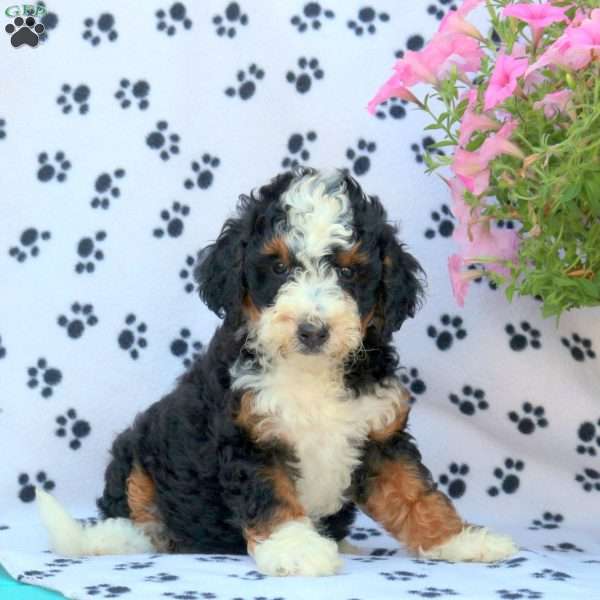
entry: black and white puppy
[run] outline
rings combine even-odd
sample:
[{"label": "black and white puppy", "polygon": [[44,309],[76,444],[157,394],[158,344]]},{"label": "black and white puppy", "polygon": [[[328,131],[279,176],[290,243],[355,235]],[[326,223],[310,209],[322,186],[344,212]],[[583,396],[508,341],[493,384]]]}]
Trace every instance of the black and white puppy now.
[{"label": "black and white puppy", "polygon": [[37,498],[55,550],[67,554],[97,554],[153,551],[252,554],[261,572],[273,575],[329,575],[339,569],[338,544],[347,534],[359,506],[417,555],[450,560],[495,561],[509,556],[517,550],[510,539],[464,523],[447,497],[437,490],[406,427],[410,404],[397,378],[398,359],[391,336],[417,309],[422,292],[421,267],[398,240],[379,200],[365,194],[355,180],[338,171],[322,172],[304,168],[278,176],[250,196],[242,196],[236,216],[226,222],[216,242],[201,252],[195,273],[203,301],[224,320],[207,349],[180,379],[174,391],[146,410],[114,442],[103,495],[97,503],[105,521],[86,529],[71,519],[52,498],[40,491]]}]

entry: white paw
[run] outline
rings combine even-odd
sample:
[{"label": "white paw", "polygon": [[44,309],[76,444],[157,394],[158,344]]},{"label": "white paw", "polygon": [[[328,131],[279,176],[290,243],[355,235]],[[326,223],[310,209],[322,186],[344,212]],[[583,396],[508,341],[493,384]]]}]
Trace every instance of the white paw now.
[{"label": "white paw", "polygon": [[296,575],[301,576],[316,576],[333,575],[342,565],[338,555],[337,544],[333,541],[318,534],[312,525],[308,520],[287,522],[281,526],[265,540],[257,544],[254,550],[254,557],[259,571],[267,575],[278,576]]},{"label": "white paw", "polygon": [[469,526],[462,531],[445,542],[426,551],[419,551],[421,557],[446,560],[452,562],[466,561],[483,562],[493,562],[508,558],[517,553],[518,549],[510,537],[492,533],[484,528]]}]

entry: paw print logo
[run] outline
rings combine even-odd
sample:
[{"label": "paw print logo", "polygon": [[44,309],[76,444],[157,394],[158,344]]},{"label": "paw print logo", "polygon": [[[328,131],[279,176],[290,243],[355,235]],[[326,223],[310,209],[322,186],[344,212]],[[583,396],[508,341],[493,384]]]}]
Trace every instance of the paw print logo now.
[{"label": "paw print logo", "polygon": [[171,155],[179,153],[179,148],[180,136],[175,133],[167,133],[168,125],[167,121],[158,121],[155,130],[149,134],[146,139],[146,144],[152,149],[156,150],[163,161],[166,161],[170,159]]},{"label": "paw print logo", "polygon": [[120,80],[119,88],[114,95],[117,100],[120,104],[121,108],[125,109],[129,108],[132,104],[137,102],[138,108],[141,110],[146,110],[149,106],[149,102],[150,86],[148,82],[144,80],[139,80],[131,84],[129,79],[124,78]]},{"label": "paw print logo", "polygon": [[534,600],[542,598],[543,594],[540,592],[534,591],[527,588],[518,588],[520,589],[513,590],[501,589],[496,591],[500,598],[504,600],[513,600],[519,599],[530,600]]},{"label": "paw print logo", "polygon": [[578,444],[576,449],[579,454],[587,454],[591,456],[596,456],[597,453],[596,446],[600,448],[600,417],[595,424],[590,421],[583,422],[578,429],[578,437],[582,444]]},{"label": "paw print logo", "polygon": [[176,575],[171,574],[167,573],[161,572],[154,575],[151,575],[144,578],[144,581],[160,583],[170,582],[178,580],[180,578]]},{"label": "paw print logo", "polygon": [[10,39],[12,46],[16,48],[25,45],[32,47],[37,47],[39,38],[45,29],[44,25],[40,23],[36,23],[36,19],[32,16],[29,16],[25,19],[19,16],[14,19],[12,23],[5,25],[5,32],[10,35]]},{"label": "paw print logo", "polygon": [[153,232],[154,237],[159,238],[164,237],[165,233],[170,237],[174,238],[178,237],[183,233],[184,227],[184,223],[183,219],[189,215],[190,211],[189,206],[180,204],[179,202],[174,202],[172,205],[172,213],[165,209],[161,211],[160,216],[161,220],[165,222],[164,228],[160,227],[154,229]]},{"label": "paw print logo", "polygon": [[435,598],[445,596],[455,596],[459,594],[456,591],[450,588],[440,588],[429,586],[421,590],[409,590],[409,593],[424,598]]},{"label": "paw print logo", "polygon": [[6,123],[5,119],[1,118],[0,119],[0,140],[2,140],[6,138],[6,130],[5,132]]},{"label": "paw print logo", "polygon": [[574,552],[578,552],[580,553],[585,551],[574,544],[569,542],[564,542],[556,545],[557,546],[551,545],[545,545],[544,548],[552,552],[567,553]]},{"label": "paw print logo", "polygon": [[39,242],[49,240],[51,236],[50,231],[38,231],[36,228],[30,227],[23,231],[19,239],[19,245],[11,247],[9,250],[9,255],[16,259],[19,262],[23,262],[29,257],[37,257],[40,251]]},{"label": "paw print logo", "polygon": [[177,26],[180,25],[187,30],[191,29],[193,23],[190,18],[187,17],[187,11],[185,5],[180,2],[175,2],[168,10],[168,16],[166,10],[160,9],[156,12],[157,24],[156,29],[165,33],[169,36],[173,36],[178,31]]},{"label": "paw print logo", "polygon": [[301,33],[302,33],[310,29],[316,30],[320,29],[325,19],[333,19],[335,15],[333,11],[329,9],[322,8],[320,4],[316,2],[309,2],[303,6],[302,15],[294,15],[290,21],[293,26]]},{"label": "paw print logo", "polygon": [[400,379],[403,384],[407,388],[410,393],[409,402],[412,406],[417,400],[416,396],[424,394],[427,388],[425,382],[420,377],[418,369],[413,367],[407,372],[401,374]]},{"label": "paw print logo", "polygon": [[360,138],[355,147],[351,147],[346,150],[346,157],[351,163],[351,169],[355,176],[361,176],[365,174],[370,170],[371,164],[371,160],[369,156],[375,152],[376,148],[375,142],[369,142],[362,138]]},{"label": "paw print logo", "polygon": [[[422,49],[425,45],[425,41],[422,35],[418,34],[415,34],[410,36],[407,40],[406,45],[406,49],[412,51],[416,52]],[[405,49],[400,49],[395,52],[395,58],[404,58],[405,53]]]},{"label": "paw print logo", "polygon": [[94,209],[101,208],[107,210],[110,206],[110,198],[118,198],[120,195],[120,189],[116,184],[118,179],[124,178],[125,170],[121,168],[117,168],[112,174],[106,173],[101,173],[96,179],[94,186],[95,191],[97,195],[92,198],[90,204]]},{"label": "paw print logo", "polygon": [[310,158],[310,153],[308,147],[308,142],[312,143],[317,139],[317,135],[314,131],[310,131],[305,134],[297,133],[293,133],[289,138],[287,144],[287,148],[289,155],[282,160],[282,166],[285,168],[293,168],[306,163]]},{"label": "paw print logo", "polygon": [[65,328],[68,336],[73,339],[77,339],[81,337],[85,330],[86,325],[90,327],[94,326],[98,323],[98,319],[94,313],[92,304],[82,304],[76,301],[71,307],[71,319],[65,315],[59,315],[57,322],[59,326]]},{"label": "paw print logo", "polygon": [[72,436],[73,436],[69,443],[69,447],[73,450],[78,450],[82,444],[81,440],[89,435],[91,431],[91,427],[89,423],[82,419],[78,419],[76,410],[71,408],[63,415],[59,415],[55,420],[58,426],[55,432],[56,436],[61,437],[66,437],[69,430]]},{"label": "paw print logo", "polygon": [[246,26],[248,23],[248,16],[242,13],[240,6],[237,2],[230,2],[227,6],[223,15],[215,15],[213,18],[213,23],[215,26],[215,30],[218,36],[226,36],[232,39],[236,34],[236,25]]},{"label": "paw print logo", "polygon": [[462,389],[462,397],[453,393],[449,394],[449,398],[450,402],[458,407],[461,413],[470,416],[474,415],[477,410],[485,410],[489,408],[489,404],[485,399],[485,393],[482,389],[474,388],[469,385],[465,385]]},{"label": "paw print logo", "polygon": [[535,349],[541,349],[541,333],[524,320],[520,325],[520,331],[512,324],[507,324],[505,328],[506,333],[510,336],[509,345],[512,350],[517,351],[522,351],[529,346]]},{"label": "paw print logo", "polygon": [[572,577],[564,572],[556,571],[547,568],[538,572],[532,573],[532,576],[538,579],[548,579],[554,581],[565,581]]},{"label": "paw print logo", "polygon": [[545,511],[540,519],[532,519],[532,525],[528,528],[531,530],[538,530],[542,529],[546,530],[557,529],[564,520],[564,516],[558,513],[554,514],[548,511]]},{"label": "paw print logo", "polygon": [[517,429],[522,433],[528,435],[532,433],[536,430],[536,427],[544,428],[548,426],[548,421],[545,417],[545,410],[543,406],[538,406],[534,407],[529,401],[522,404],[522,410],[524,414],[520,414],[516,411],[510,411],[508,414],[509,419],[513,422],[517,424]]},{"label": "paw print logo", "polygon": [[573,359],[579,362],[583,362],[587,359],[595,359],[596,355],[592,347],[592,341],[588,338],[582,338],[578,333],[573,333],[570,339],[563,337],[561,339],[563,346],[569,350]]},{"label": "paw print logo", "polygon": [[373,537],[379,537],[383,534],[378,529],[374,528],[357,527],[353,527],[350,536],[351,539],[356,540],[366,540]]},{"label": "paw print logo", "polygon": [[106,232],[102,231],[97,231],[93,237],[84,237],[79,240],[77,247],[77,254],[81,260],[78,261],[75,266],[75,270],[78,274],[87,273],[93,273],[96,267],[95,262],[100,261],[104,259],[104,252],[97,247],[106,239]]},{"label": "paw print logo", "polygon": [[92,18],[86,18],[84,21],[84,26],[85,28],[82,34],[83,39],[88,41],[94,47],[100,44],[103,38],[113,43],[117,38],[119,33],[115,30],[115,19],[113,15],[109,13],[101,13],[96,21]]},{"label": "paw print logo", "polygon": [[61,92],[56,101],[58,105],[62,107],[62,112],[65,114],[69,114],[73,109],[73,107],[77,107],[80,114],[83,115],[87,113],[89,109],[89,105],[88,102],[91,92],[90,88],[84,84],[80,84],[73,89],[69,84],[64,84],[61,88]]},{"label": "paw print logo", "polygon": [[462,340],[467,336],[467,332],[463,327],[463,319],[458,316],[451,317],[449,314],[443,314],[440,318],[440,322],[442,327],[439,331],[435,326],[430,325],[427,330],[428,336],[434,339],[439,350],[445,351],[451,348],[455,340],[453,339]]},{"label": "paw print logo", "polygon": [[239,70],[237,74],[237,84],[236,84],[225,89],[225,94],[230,97],[238,97],[242,100],[248,100],[255,94],[257,87],[256,82],[261,80],[264,78],[265,74],[264,70],[258,67],[256,64],[252,63],[249,67],[247,72],[243,70]]},{"label": "paw print logo", "polygon": [[47,182],[55,178],[59,182],[64,182],[67,177],[67,172],[71,167],[70,161],[66,159],[64,152],[58,151],[55,155],[53,161],[50,161],[48,154],[44,152],[38,155],[38,162],[40,166],[37,173],[38,181]]},{"label": "paw print logo", "polygon": [[174,356],[182,359],[184,367],[188,369],[199,354],[203,347],[203,344],[199,341],[192,341],[190,329],[182,328],[179,333],[179,337],[172,341],[170,348],[171,352]]},{"label": "paw print logo", "polygon": [[54,392],[54,388],[59,385],[62,380],[62,374],[59,369],[49,366],[45,358],[39,358],[35,366],[28,368],[27,373],[29,377],[27,384],[29,388],[33,389],[38,388],[42,397],[47,398],[51,397]]},{"label": "paw print logo", "polygon": [[184,291],[189,294],[193,292],[195,288],[195,285],[192,280],[193,270],[195,264],[195,260],[193,256],[187,255],[185,261],[185,265],[179,272],[179,276],[184,282],[185,280]]},{"label": "paw print logo", "polygon": [[575,480],[580,483],[583,489],[587,492],[596,491],[600,491],[600,473],[595,469],[587,467],[583,469],[583,473],[576,474]]},{"label": "paw print logo", "polygon": [[448,494],[452,499],[457,499],[463,496],[467,488],[464,478],[469,472],[469,467],[465,464],[460,464],[453,462],[448,466],[448,472],[440,475],[438,479],[439,483],[446,488]]},{"label": "paw print logo", "polygon": [[415,579],[425,578],[428,576],[426,574],[422,574],[405,571],[395,571],[393,572],[380,572],[379,574],[389,581],[412,581]]},{"label": "paw print logo", "polygon": [[524,462],[520,460],[515,460],[511,458],[507,458],[504,462],[505,469],[499,468],[494,469],[493,475],[500,482],[497,484],[490,487],[487,491],[490,496],[494,497],[499,495],[500,491],[502,491],[507,494],[511,494],[516,492],[520,485],[520,480],[518,474],[522,472],[525,466]]},{"label": "paw print logo", "polygon": [[457,7],[456,3],[451,0],[437,0],[437,4],[433,3],[427,6],[427,14],[428,14],[434,17],[438,20],[442,20],[445,15],[447,11],[456,11]]},{"label": "paw print logo", "polygon": [[201,161],[193,161],[191,164],[192,174],[183,183],[185,189],[192,189],[196,186],[200,189],[206,190],[212,185],[214,178],[213,170],[217,168],[220,164],[220,159],[205,152],[202,157]]},{"label": "paw print logo", "polygon": [[392,97],[387,100],[379,104],[374,115],[378,118],[383,120],[388,118],[397,119],[402,119],[406,117],[406,107],[408,103],[406,100],[402,100],[396,97]]},{"label": "paw print logo", "polygon": [[137,321],[137,317],[132,313],[126,315],[125,322],[126,327],[119,333],[117,341],[120,348],[128,352],[132,359],[137,360],[140,354],[140,351],[146,348],[148,344],[147,339],[143,336],[147,331],[147,326],[145,322]]},{"label": "paw print logo", "polygon": [[320,68],[318,59],[314,58],[309,59],[305,57],[298,58],[297,64],[300,70],[299,74],[295,73],[291,70],[287,72],[286,79],[290,84],[294,84],[297,92],[302,94],[306,93],[311,89],[313,79],[319,80],[324,77],[324,71]]},{"label": "paw print logo", "polygon": [[434,228],[428,228],[424,234],[427,239],[432,239],[436,237],[436,233],[445,238],[452,236],[454,229],[454,217],[449,208],[446,204],[442,204],[439,211],[432,211],[431,218],[434,224]]},{"label": "paw print logo", "polygon": [[124,594],[131,592],[130,588],[126,586],[117,585],[101,584],[86,586],[85,589],[89,596],[96,596],[104,598],[116,598]]},{"label": "paw print logo", "polygon": [[430,136],[426,136],[421,140],[421,145],[414,143],[410,146],[415,155],[415,160],[418,164],[422,164],[425,160],[425,154],[435,154],[439,156],[444,156],[445,154],[443,150],[433,147],[436,142],[434,138]]},{"label": "paw print logo", "polygon": [[376,22],[389,22],[389,15],[384,12],[378,14],[374,8],[368,6],[359,9],[356,20],[349,20],[347,24],[348,28],[354,32],[356,36],[361,36],[365,33],[374,34],[376,33]]},{"label": "paw print logo", "polygon": [[21,501],[26,503],[31,502],[35,499],[35,486],[41,487],[48,492],[52,491],[55,487],[55,482],[49,479],[45,471],[39,471],[36,475],[35,479],[36,483],[34,485],[31,481],[29,474],[25,473],[21,473],[18,478],[18,483],[20,487],[18,494],[18,496]]}]

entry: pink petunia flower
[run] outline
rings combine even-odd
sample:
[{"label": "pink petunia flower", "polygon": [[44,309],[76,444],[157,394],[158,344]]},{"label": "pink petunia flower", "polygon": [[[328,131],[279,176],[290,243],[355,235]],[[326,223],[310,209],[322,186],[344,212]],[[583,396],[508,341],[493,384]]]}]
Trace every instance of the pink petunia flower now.
[{"label": "pink petunia flower", "polygon": [[556,92],[547,94],[546,96],[533,104],[533,109],[541,109],[543,108],[545,116],[550,119],[559,114],[565,112],[572,96],[572,90],[565,89]]},{"label": "pink petunia flower", "polygon": [[398,75],[394,74],[389,80],[384,83],[382,87],[378,90],[376,94],[369,102],[367,106],[368,113],[375,114],[377,106],[392,97],[397,97],[417,104],[421,104],[414,94],[406,87],[402,83]]},{"label": "pink petunia flower", "polygon": [[490,159],[482,155],[480,151],[470,152],[459,147],[454,154],[454,159],[451,168],[458,177],[467,190],[476,195],[482,194],[489,186],[490,170],[488,166]]},{"label": "pink petunia flower", "polygon": [[461,16],[465,16],[466,15],[479,6],[483,4],[484,0],[463,0],[463,3],[458,8],[456,12],[458,14]]},{"label": "pink petunia flower", "polygon": [[484,108],[486,111],[491,109],[513,95],[517,87],[517,79],[525,73],[528,66],[526,57],[514,57],[501,52],[498,56],[488,87],[484,95]]},{"label": "pink petunia flower", "polygon": [[479,150],[483,157],[489,161],[502,154],[508,154],[523,159],[524,155],[517,145],[510,141],[510,138],[518,126],[518,122],[513,119],[506,121],[497,133],[489,136],[484,142]]},{"label": "pink petunia flower", "polygon": [[519,3],[511,5],[505,7],[502,12],[502,16],[509,17],[514,17],[527,23],[531,28],[533,33],[534,41],[538,41],[544,28],[553,23],[568,20],[565,14],[567,8],[563,8],[546,4]]},{"label": "pink petunia flower", "polygon": [[477,113],[475,109],[477,98],[477,89],[471,89],[467,95],[469,101],[460,123],[460,131],[458,140],[460,145],[464,146],[469,142],[470,138],[474,131],[483,131],[494,130],[500,128],[500,123],[485,114]]},{"label": "pink petunia flower", "polygon": [[451,190],[452,202],[451,211],[459,223],[466,223],[471,217],[471,207],[465,202],[464,195],[467,188],[461,180],[456,176],[448,180],[444,180]]},{"label": "pink petunia flower", "polygon": [[[458,254],[453,254],[448,259],[448,268],[451,284],[453,294],[459,306],[463,307],[465,299],[472,276],[468,277],[469,273],[465,271],[465,263],[462,257]],[[475,276],[480,276],[477,272]]]},{"label": "pink petunia flower", "polygon": [[481,41],[485,39],[479,30],[471,23],[464,18],[464,16],[457,11],[449,11],[442,20],[438,29],[438,33],[457,33],[469,36]]},{"label": "pink petunia flower", "polygon": [[453,232],[453,240],[457,242],[464,260],[475,262],[490,262],[509,261],[514,262],[517,258],[520,241],[517,231],[510,229],[492,229],[488,220],[479,220],[478,215],[471,223],[458,225]]},{"label": "pink petunia flower", "polygon": [[454,66],[462,74],[478,71],[484,54],[477,40],[466,35],[455,33],[437,33],[428,45],[421,53],[425,55],[428,64],[435,73],[438,80],[445,78]]}]

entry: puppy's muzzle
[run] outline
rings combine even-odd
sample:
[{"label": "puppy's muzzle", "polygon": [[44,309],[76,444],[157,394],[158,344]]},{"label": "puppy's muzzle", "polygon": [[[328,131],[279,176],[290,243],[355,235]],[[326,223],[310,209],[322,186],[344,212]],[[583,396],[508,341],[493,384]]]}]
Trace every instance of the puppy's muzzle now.
[{"label": "puppy's muzzle", "polygon": [[315,353],[320,350],[329,338],[329,328],[325,325],[315,325],[305,322],[299,325],[297,331],[297,337],[303,351],[307,353]]}]

